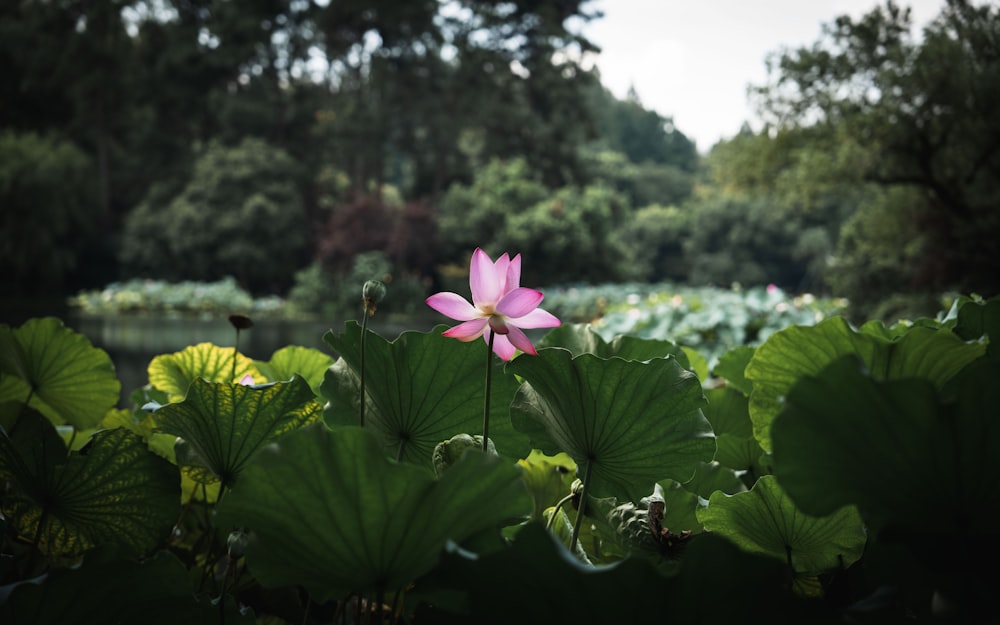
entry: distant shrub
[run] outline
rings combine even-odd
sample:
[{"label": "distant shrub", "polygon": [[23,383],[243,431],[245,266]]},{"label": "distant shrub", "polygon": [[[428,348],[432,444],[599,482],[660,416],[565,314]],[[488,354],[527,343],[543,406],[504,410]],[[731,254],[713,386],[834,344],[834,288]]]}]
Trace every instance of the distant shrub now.
[{"label": "distant shrub", "polygon": [[230,276],[215,282],[199,282],[185,281],[174,283],[156,280],[135,279],[109,284],[104,289],[80,292],[69,300],[70,305],[86,314],[148,314],[172,316],[211,316],[216,317],[234,313],[250,314],[254,316],[277,316],[282,313],[283,305],[281,300],[274,297],[254,298]]},{"label": "distant shrub", "polygon": [[287,288],[295,267],[299,266],[307,243],[304,205],[295,183],[297,165],[285,152],[258,139],[246,139],[234,148],[213,142],[196,162],[192,178],[178,195],[165,198],[162,189],[154,189],[126,220],[121,256],[125,274],[164,279],[213,281],[231,275],[253,292],[273,292]]}]

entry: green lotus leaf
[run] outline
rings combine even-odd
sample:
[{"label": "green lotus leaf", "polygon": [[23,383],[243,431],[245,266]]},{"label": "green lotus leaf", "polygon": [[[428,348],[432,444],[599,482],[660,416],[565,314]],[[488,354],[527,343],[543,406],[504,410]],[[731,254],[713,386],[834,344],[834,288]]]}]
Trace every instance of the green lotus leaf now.
[{"label": "green lotus leaf", "polygon": [[177,446],[177,462],[197,481],[205,484],[220,481],[227,488],[232,486],[253,454],[285,433],[317,420],[322,410],[306,382],[296,377],[288,381],[258,386],[209,382],[195,379],[184,401],[164,406],[153,412],[159,431],[180,437],[184,441]]},{"label": "green lotus leaf", "polygon": [[[466,343],[440,335],[445,327],[441,326],[429,333],[407,331],[391,342],[368,330],[366,345],[366,393],[368,400],[364,425],[376,433],[388,455],[412,463],[430,467],[433,450],[438,443],[462,432],[482,435],[485,373],[488,351],[484,342]],[[343,334],[327,333],[323,338],[341,358],[329,371],[321,390],[329,402],[325,419],[332,425],[356,425],[360,422],[358,409],[361,329],[354,321],[347,323]],[[508,415],[509,406],[518,386],[517,379],[504,373],[501,362],[494,356],[491,395],[491,415],[489,435],[500,455],[509,458],[521,458],[530,452],[526,437],[512,429]]]},{"label": "green lotus leaf", "polygon": [[747,490],[746,486],[733,468],[721,464],[716,461],[705,463],[700,463],[693,478],[684,483],[684,488],[707,500],[713,493],[720,491],[727,494],[733,494]]},{"label": "green lotus leaf", "polygon": [[170,402],[174,402],[182,400],[194,380],[206,380],[210,382],[233,383],[240,381],[245,375],[251,375],[255,382],[265,382],[264,378],[254,365],[253,360],[240,353],[236,353],[236,364],[234,372],[233,363],[235,348],[225,348],[209,343],[201,343],[170,354],[162,354],[153,358],[148,367],[149,382],[154,388],[167,393]]},{"label": "green lotus leaf", "polygon": [[976,340],[984,336],[988,338],[987,355],[994,360],[1000,360],[1000,295],[985,301],[968,301],[963,303],[958,310],[955,330],[956,334],[967,340]]},{"label": "green lotus leaf", "polygon": [[508,364],[507,369],[525,380],[511,407],[511,417],[515,427],[529,435],[533,446],[548,454],[565,451],[577,464],[581,473],[591,464],[591,495],[636,501],[653,490],[654,483],[666,477],[683,482],[691,478],[700,462],[710,462],[715,452],[715,443],[711,428],[700,409],[706,403],[700,383],[694,375],[681,367],[675,359],[653,359],[646,363],[615,358],[603,359],[588,353],[575,357],[566,349],[545,348],[535,357],[519,357]]},{"label": "green lotus leaf", "polygon": [[852,355],[861,361],[877,380],[895,380],[907,378],[924,378],[940,388],[965,365],[984,354],[985,345],[978,343],[966,343],[950,331],[915,326],[897,339],[891,340],[853,329],[841,317],[831,317],[814,326],[793,326],[777,332],[758,348],[744,372],[753,386],[749,407],[755,437],[766,452],[772,451],[770,430],[772,422],[783,406],[783,399],[796,381],[803,376],[816,374],[838,357]]},{"label": "green lotus leaf", "polygon": [[752,386],[745,376],[745,370],[757,348],[750,346],[742,346],[730,350],[721,356],[713,371],[715,376],[725,379],[727,387],[731,388],[748,397],[752,390]]},{"label": "green lotus leaf", "polygon": [[[43,579],[22,582],[9,587],[10,593],[0,604],[0,622],[12,625],[28,624],[35,625],[105,625],[111,623],[141,623],[145,625],[214,625],[222,622],[219,607],[208,602],[197,603],[188,571],[182,562],[170,552],[160,551],[150,558],[140,561],[116,557],[99,549],[88,553],[78,567],[52,569]],[[233,601],[229,599],[223,622],[237,625],[252,625],[255,621],[252,615],[241,615]]]},{"label": "green lotus leaf", "polygon": [[477,533],[503,525],[530,512],[532,504],[517,467],[506,460],[471,450],[436,480],[429,469],[386,459],[373,432],[354,426],[337,427],[332,431],[319,424],[289,434],[257,455],[246,468],[244,479],[222,500],[218,511],[220,524],[250,528],[254,537],[247,549],[248,566],[264,587],[303,585],[318,601],[343,596],[350,592],[376,592],[399,589],[434,567],[447,540],[461,541]]},{"label": "green lotus leaf", "polygon": [[677,359],[683,368],[691,370],[687,354],[681,347],[671,341],[650,339],[629,335],[617,335],[608,343],[590,324],[565,324],[549,331],[538,343],[538,347],[561,347],[569,350],[574,356],[587,353],[603,358],[619,357],[628,360],[646,361],[655,358],[664,358],[669,355]]},{"label": "green lotus leaf", "polygon": [[861,558],[866,540],[865,528],[857,509],[852,506],[845,506],[826,516],[820,517],[810,516],[799,510],[780,486],[775,476],[762,476],[750,491],[732,495],[716,492],[710,497],[708,507],[698,510],[697,517],[707,530],[729,539],[747,552],[761,554],[787,562],[797,574],[816,574],[846,568]]},{"label": "green lotus leaf", "polygon": [[533,450],[527,458],[519,460],[518,464],[521,468],[525,483],[532,497],[534,503],[532,519],[541,519],[544,511],[570,493],[576,467],[575,463],[565,454],[561,453],[554,456],[547,456],[538,450]]},{"label": "green lotus leaf", "polygon": [[751,486],[756,477],[767,472],[758,461],[764,453],[753,434],[753,429],[748,410],[748,398],[732,386],[727,385],[720,388],[707,389],[705,393],[709,404],[702,410],[711,424],[716,436],[717,446],[715,460],[721,464],[734,470],[748,472],[742,478]]},{"label": "green lotus leaf", "polygon": [[82,430],[94,427],[119,400],[120,388],[111,359],[106,352],[93,346],[86,337],[64,326],[60,320],[53,317],[30,319],[17,329],[0,324],[0,402],[14,400],[22,403],[27,402],[55,424],[67,424]]},{"label": "green lotus leaf", "polygon": [[123,428],[98,431],[80,451],[69,452],[51,424],[38,413],[30,410],[23,415],[10,435],[0,432],[0,477],[12,485],[2,504],[3,513],[21,538],[29,542],[37,540],[38,548],[47,556],[76,557],[98,545],[119,545],[133,555],[146,555],[169,536],[180,510],[180,480],[176,467],[148,450],[142,438]]},{"label": "green lotus leaf", "polygon": [[268,362],[255,361],[255,365],[261,374],[268,380],[273,382],[289,380],[292,376],[298,376],[304,378],[315,394],[319,395],[319,389],[323,381],[326,371],[334,362],[333,357],[316,349],[301,346],[291,345],[275,351]]},{"label": "green lotus leaf", "polygon": [[980,532],[992,532],[1000,503],[1000,488],[995,479],[995,450],[1000,448],[1000,432],[995,425],[1000,403],[1000,366],[982,360],[962,371],[948,387],[957,391],[955,401],[944,402],[932,382],[920,379],[879,381],[850,358],[842,358],[827,366],[818,376],[803,377],[789,392],[787,406],[773,424],[775,475],[800,508],[818,516],[848,504],[856,505],[875,532],[889,524],[921,535],[943,526]]}]

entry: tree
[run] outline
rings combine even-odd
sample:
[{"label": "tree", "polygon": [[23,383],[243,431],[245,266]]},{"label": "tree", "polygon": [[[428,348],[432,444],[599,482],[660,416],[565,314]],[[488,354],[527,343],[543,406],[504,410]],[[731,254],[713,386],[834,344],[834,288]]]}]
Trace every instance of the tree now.
[{"label": "tree", "polygon": [[14,280],[5,289],[6,296],[50,294],[63,288],[70,278],[81,273],[81,256],[88,252],[100,211],[96,190],[93,184],[92,163],[82,151],[63,139],[27,133],[0,132],[0,228],[0,272]]},{"label": "tree", "polygon": [[[1000,87],[1000,7],[989,2],[977,5],[967,0],[951,0],[918,40],[912,36],[910,12],[890,2],[857,20],[842,16],[825,29],[824,38],[810,47],[784,52],[771,60],[771,82],[755,91],[772,132],[802,128],[851,145],[856,173],[863,181],[886,190],[909,189],[917,193],[890,196],[912,202],[912,209],[882,214],[914,216],[923,245],[918,255],[910,254],[907,266],[894,266],[892,285],[920,290],[954,289],[992,293],[1000,289],[1000,259],[995,252],[1000,230],[997,207],[1000,202]],[[839,250],[842,256],[868,246],[857,243],[863,234],[856,230],[851,234],[852,247]],[[860,267],[864,264],[848,258],[843,265]]]},{"label": "tree", "polygon": [[122,249],[122,263],[128,271],[151,277],[172,279],[215,280],[232,275],[245,287],[257,292],[276,292],[288,287],[293,273],[305,260],[306,228],[303,204],[295,182],[298,166],[286,153],[258,139],[245,139],[237,147],[229,148],[212,142],[195,163],[193,176],[180,193],[171,197],[169,193],[157,188],[127,219]]}]

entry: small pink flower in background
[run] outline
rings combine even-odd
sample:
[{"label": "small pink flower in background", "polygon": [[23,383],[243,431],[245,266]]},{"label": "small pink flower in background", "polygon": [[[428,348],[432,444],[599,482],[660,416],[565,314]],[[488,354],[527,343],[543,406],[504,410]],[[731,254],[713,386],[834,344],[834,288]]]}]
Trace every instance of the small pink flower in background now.
[{"label": "small pink flower in background", "polygon": [[444,292],[431,295],[426,301],[431,308],[462,323],[446,331],[443,335],[465,341],[471,341],[481,336],[488,342],[493,334],[493,351],[504,360],[511,360],[517,348],[530,355],[537,355],[535,348],[522,329],[558,327],[561,323],[554,315],[538,307],[545,296],[537,290],[520,287],[521,260],[520,253],[511,259],[506,252],[494,263],[482,249],[477,248],[473,254],[470,269],[470,284],[472,303],[456,293]]},{"label": "small pink flower in background", "polygon": [[251,374],[247,374],[238,381],[240,385],[248,386],[252,386],[255,384],[253,376]]}]

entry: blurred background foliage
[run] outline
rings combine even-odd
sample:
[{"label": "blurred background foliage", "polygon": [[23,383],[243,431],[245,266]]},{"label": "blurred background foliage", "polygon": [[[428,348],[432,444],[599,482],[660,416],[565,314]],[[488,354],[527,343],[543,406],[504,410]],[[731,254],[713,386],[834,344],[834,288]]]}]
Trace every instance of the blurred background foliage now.
[{"label": "blurred background foliage", "polygon": [[924,33],[913,33],[907,8],[887,1],[859,19],[832,17],[819,41],[802,48],[777,51],[769,62],[769,81],[750,90],[765,125],[699,150],[671,120],[645,108],[636,92],[617,100],[584,61],[594,48],[573,25],[599,16],[585,0],[439,1],[177,0],[27,0],[0,5],[0,224],[0,263],[7,299],[67,294],[129,279],[214,282],[229,276],[252,295],[281,295],[300,311],[325,314],[353,279],[386,278],[417,304],[430,289],[463,290],[469,253],[475,248],[523,253],[526,285],[668,281],[691,285],[765,285],[848,298],[855,316],[871,316],[878,307],[933,306],[947,290],[996,294],[1000,276],[1000,10],[995,4],[948,0]]}]

